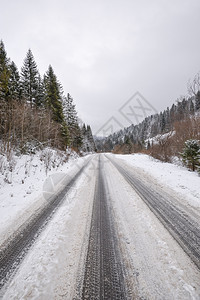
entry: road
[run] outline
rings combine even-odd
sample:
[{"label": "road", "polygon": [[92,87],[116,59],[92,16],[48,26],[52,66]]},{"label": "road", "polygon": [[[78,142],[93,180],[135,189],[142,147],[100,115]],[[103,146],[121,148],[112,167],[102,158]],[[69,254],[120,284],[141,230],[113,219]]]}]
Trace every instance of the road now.
[{"label": "road", "polygon": [[32,217],[27,223],[22,226],[13,234],[12,239],[10,239],[8,243],[3,245],[0,250],[0,289],[4,286],[9,279],[19,266],[21,261],[24,257],[28,251],[31,246],[44,228],[51,219],[53,215],[65,199],[66,194],[83,172],[88,163],[88,160],[85,165],[79,169],[75,176],[74,176],[58,194],[48,200],[47,205],[40,210],[35,214]]},{"label": "road", "polygon": [[[71,212],[73,217],[70,222],[73,226],[71,244],[66,250],[70,247],[75,250],[72,243],[76,243],[76,257],[72,256],[75,261],[71,278],[66,272],[60,275],[62,278],[61,282],[55,282],[54,292],[56,296],[51,298],[62,299],[104,299],[200,299],[200,223],[198,215],[170,194],[165,193],[138,175],[133,168],[111,155],[94,155],[77,173],[72,182],[67,185],[60,194],[53,198],[46,208],[24,228],[23,232],[18,233],[2,252],[0,262],[2,285],[8,280],[14,280],[13,286],[20,285],[17,281],[17,274],[12,278],[12,274],[23,265],[23,260],[28,250],[34,252],[34,240],[40,239],[40,232],[45,230],[45,225],[54,221],[54,212],[61,209],[64,203],[64,196],[69,189],[84,176],[88,179],[79,184],[80,196],[77,195],[77,209]],[[70,254],[63,258],[63,264],[59,269],[61,273],[70,266],[67,262]],[[83,217],[78,216],[77,211],[83,211],[83,206],[89,212],[84,212]],[[7,292],[4,299],[12,298]],[[84,225],[80,226],[81,218]],[[68,291],[65,290],[68,283]]]},{"label": "road", "polygon": [[124,277],[122,264],[122,260],[120,254],[116,232],[115,233],[114,221],[112,217],[112,212],[109,206],[109,198],[107,194],[102,169],[103,160],[99,156],[99,163],[95,194],[93,208],[90,232],[88,249],[82,295],[82,299],[126,299],[127,297],[125,292]]},{"label": "road", "polygon": [[137,193],[159,219],[181,246],[184,250],[190,257],[200,270],[200,225],[197,215],[195,219],[195,217],[189,214],[187,210],[184,210],[183,206],[181,207],[173,197],[169,195],[165,195],[160,193],[152,187],[146,187],[144,183],[137,179],[137,176],[132,172],[125,170],[115,159],[110,159],[110,160],[119,172]]}]

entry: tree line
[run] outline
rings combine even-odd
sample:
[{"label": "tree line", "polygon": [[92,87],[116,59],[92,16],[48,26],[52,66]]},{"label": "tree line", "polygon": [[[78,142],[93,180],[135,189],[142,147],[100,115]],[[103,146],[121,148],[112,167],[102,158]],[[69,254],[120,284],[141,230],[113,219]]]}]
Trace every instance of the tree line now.
[{"label": "tree line", "polygon": [[39,72],[38,68],[31,50],[29,49],[24,60],[20,73],[15,63],[8,58],[3,41],[1,39],[0,44],[0,143],[0,148],[2,153],[8,153],[13,149],[17,149],[25,153],[34,149],[49,146],[64,150],[69,146],[77,151],[95,151],[95,146],[90,126],[80,123],[78,117],[75,105],[72,96],[68,93],[65,95],[61,84],[57,78],[52,66],[50,65],[42,78]]},{"label": "tree line", "polygon": [[[181,154],[183,150],[186,146],[186,153],[194,153],[193,147],[194,149],[199,149],[200,141],[200,75],[198,72],[193,81],[188,83],[188,89],[189,95],[186,97],[182,97],[175,102],[172,106],[159,113],[146,117],[140,124],[134,124],[103,139],[97,140],[96,144],[99,151],[111,151],[115,153],[121,153],[128,154],[136,152],[144,152],[153,156],[154,157],[163,161],[172,161],[175,156],[186,161],[186,155]],[[198,163],[196,165],[200,164],[200,151],[195,150]],[[189,164],[192,165],[191,169],[195,170],[194,157],[189,160],[193,162]],[[191,146],[189,150],[187,145]]]},{"label": "tree line", "polygon": [[162,112],[146,117],[141,123],[137,124],[133,124],[126,128],[115,133],[114,133],[103,140],[99,147],[105,151],[112,151],[116,145],[121,145],[126,144],[131,142],[135,147],[136,150],[140,150],[146,146],[146,141],[149,140],[148,144],[151,146],[151,139],[157,135],[166,133],[174,129],[174,124],[180,121],[187,119],[188,117],[197,116],[196,114],[200,111],[200,92],[198,92],[196,96],[189,97],[188,99],[183,98],[177,101],[177,103],[172,105],[171,108],[168,108]]}]

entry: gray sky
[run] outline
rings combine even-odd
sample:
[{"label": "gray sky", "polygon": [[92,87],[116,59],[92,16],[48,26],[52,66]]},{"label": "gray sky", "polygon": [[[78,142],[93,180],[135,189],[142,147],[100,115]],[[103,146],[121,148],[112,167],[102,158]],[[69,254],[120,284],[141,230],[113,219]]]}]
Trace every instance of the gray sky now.
[{"label": "gray sky", "polygon": [[[171,105],[179,96],[187,94],[187,83],[200,69],[200,0],[81,0],[59,0],[55,1],[49,0],[0,0],[1,4],[0,19],[0,37],[4,41],[8,55],[17,65],[20,70],[28,48],[31,48],[41,74],[47,70],[49,64],[52,65],[57,76],[64,88],[65,93],[69,92],[73,96],[80,117],[87,123],[91,124],[94,134],[112,117],[115,123],[119,120],[120,126],[129,126],[129,120],[118,111],[128,99],[138,91],[144,96],[152,110],[160,111]],[[133,122],[138,121],[133,118]]]}]

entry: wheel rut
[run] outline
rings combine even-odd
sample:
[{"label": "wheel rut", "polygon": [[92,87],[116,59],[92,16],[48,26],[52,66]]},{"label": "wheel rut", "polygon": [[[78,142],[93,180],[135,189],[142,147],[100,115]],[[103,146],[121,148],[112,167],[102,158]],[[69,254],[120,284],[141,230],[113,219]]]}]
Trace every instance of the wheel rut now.
[{"label": "wheel rut", "polygon": [[150,209],[153,212],[182,248],[197,266],[200,270],[200,224],[193,220],[190,216],[186,211],[183,211],[177,206],[173,204],[177,202],[171,197],[170,199],[164,195],[163,195],[152,188],[147,188],[144,183],[138,180],[136,176],[131,173],[123,168],[119,163],[114,160],[109,158],[109,159],[119,172],[124,178],[138,194]]},{"label": "wheel rut", "polygon": [[2,290],[7,282],[12,278],[26,254],[44,228],[51,219],[53,215],[63,202],[66,194],[75,183],[80,176],[83,172],[85,168],[89,163],[89,160],[76,174],[64,188],[59,194],[51,198],[46,206],[38,213],[31,218],[31,220],[20,229],[17,232],[11,240],[5,246],[0,249],[0,290]]},{"label": "wheel rut", "polygon": [[102,169],[103,163],[99,155],[99,166],[94,200],[90,232],[88,250],[86,260],[84,281],[82,291],[82,299],[98,300],[99,299],[127,299],[123,273],[122,261],[120,255],[115,227],[109,203],[109,198],[106,192],[106,189]]}]

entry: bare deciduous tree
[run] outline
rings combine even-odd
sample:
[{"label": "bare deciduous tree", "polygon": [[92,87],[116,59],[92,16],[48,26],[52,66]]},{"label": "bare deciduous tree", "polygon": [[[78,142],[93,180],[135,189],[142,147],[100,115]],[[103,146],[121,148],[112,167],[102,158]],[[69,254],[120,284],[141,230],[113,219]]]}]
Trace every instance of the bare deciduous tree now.
[{"label": "bare deciduous tree", "polygon": [[198,72],[195,76],[193,80],[191,80],[193,81],[189,80],[188,85],[188,92],[190,96],[197,96],[198,92],[200,92],[200,72]]}]

